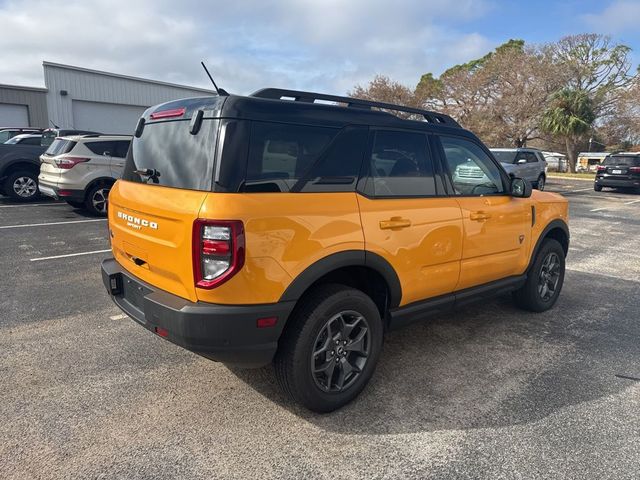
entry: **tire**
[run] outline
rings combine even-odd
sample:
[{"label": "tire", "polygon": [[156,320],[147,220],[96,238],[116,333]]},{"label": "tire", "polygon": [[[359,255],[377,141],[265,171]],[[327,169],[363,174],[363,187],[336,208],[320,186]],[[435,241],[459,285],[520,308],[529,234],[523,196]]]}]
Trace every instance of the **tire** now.
[{"label": "tire", "polygon": [[87,192],[84,203],[84,207],[94,216],[106,216],[107,212],[107,201],[108,195],[111,185],[99,184],[90,188]]},{"label": "tire", "polygon": [[545,177],[544,175],[540,175],[537,180],[536,188],[540,191],[543,191],[545,187],[546,181]]},{"label": "tire", "polygon": [[383,336],[383,326],[378,309],[370,297],[358,290],[341,285],[331,284],[317,287],[303,297],[294,310],[289,320],[274,361],[276,376],[281,386],[293,400],[315,412],[324,413],[338,409],[356,398],[365,387],[372,376],[382,348]]},{"label": "tire", "polygon": [[80,209],[81,208],[85,208],[85,203],[80,201],[76,201],[66,200],[66,203],[73,207],[74,208]]},{"label": "tire", "polygon": [[598,192],[602,191],[602,189],[603,187],[598,185],[594,185],[594,191]]},{"label": "tire", "polygon": [[554,239],[549,238],[544,240],[528,273],[525,285],[513,293],[516,306],[534,312],[542,312],[548,310],[554,306],[562,288],[565,274],[565,253],[560,243]]},{"label": "tire", "polygon": [[37,179],[38,175],[26,170],[21,170],[9,174],[3,186],[3,191],[14,200],[24,202],[32,200],[38,197],[39,195]]}]

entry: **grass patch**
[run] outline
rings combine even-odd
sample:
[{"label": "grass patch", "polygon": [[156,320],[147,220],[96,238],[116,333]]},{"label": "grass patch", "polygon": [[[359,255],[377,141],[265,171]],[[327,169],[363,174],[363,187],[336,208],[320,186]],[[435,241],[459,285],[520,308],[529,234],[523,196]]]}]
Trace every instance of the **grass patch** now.
[{"label": "grass patch", "polygon": [[574,178],[588,179],[593,180],[595,177],[595,172],[591,172],[571,173],[551,172],[547,172],[547,177]]}]

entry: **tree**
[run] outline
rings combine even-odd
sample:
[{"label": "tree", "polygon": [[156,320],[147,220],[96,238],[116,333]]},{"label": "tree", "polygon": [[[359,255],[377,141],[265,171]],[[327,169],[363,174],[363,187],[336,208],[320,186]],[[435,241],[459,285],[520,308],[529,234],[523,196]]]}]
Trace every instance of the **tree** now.
[{"label": "tree", "polygon": [[541,127],[548,132],[564,139],[567,150],[567,155],[571,171],[575,173],[577,157],[577,146],[580,140],[589,132],[596,117],[591,99],[585,91],[576,89],[564,88],[553,95],[550,106],[544,113],[541,123]]},{"label": "tree", "polygon": [[[390,103],[409,107],[420,108],[421,104],[414,92],[408,87],[390,79],[389,77],[381,75],[376,75],[365,88],[357,84],[352,91],[348,92],[348,96],[361,99],[386,103]],[[415,115],[404,112],[397,112],[396,114],[403,118],[413,118]]]}]

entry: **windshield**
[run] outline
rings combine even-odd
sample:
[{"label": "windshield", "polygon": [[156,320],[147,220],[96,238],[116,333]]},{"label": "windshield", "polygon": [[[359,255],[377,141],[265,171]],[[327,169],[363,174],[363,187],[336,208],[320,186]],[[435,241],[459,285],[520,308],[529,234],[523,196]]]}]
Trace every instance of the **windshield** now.
[{"label": "windshield", "polygon": [[16,144],[24,137],[19,136],[15,136],[11,138],[4,142],[4,144],[8,144],[8,145],[12,144]]},{"label": "windshield", "polygon": [[145,183],[177,188],[211,191],[215,148],[219,119],[205,119],[198,133],[194,135],[189,132],[190,119],[180,120],[149,123],[145,125],[141,137],[135,137],[129,150],[123,175],[124,180],[140,183]]},{"label": "windshield", "polygon": [[635,166],[640,166],[640,156],[634,156],[626,155],[628,156],[620,155],[615,155],[613,156],[609,156],[603,161],[603,165],[616,166],[620,165]]},{"label": "windshield", "polygon": [[74,147],[76,143],[75,141],[57,138],[51,143],[49,147],[43,155],[52,156],[60,155],[66,153],[67,153]]},{"label": "windshield", "polygon": [[517,153],[517,151],[493,151],[492,149],[492,153],[495,158],[501,163],[511,164],[514,163]]}]

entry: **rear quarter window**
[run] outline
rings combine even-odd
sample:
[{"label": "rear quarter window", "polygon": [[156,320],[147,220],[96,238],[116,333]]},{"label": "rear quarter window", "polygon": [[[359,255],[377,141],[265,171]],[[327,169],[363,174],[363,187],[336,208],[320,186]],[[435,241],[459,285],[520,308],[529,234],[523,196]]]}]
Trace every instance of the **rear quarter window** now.
[{"label": "rear quarter window", "polygon": [[54,156],[64,154],[70,152],[76,144],[77,142],[71,140],[59,139],[60,138],[53,140],[53,141],[48,148],[45,153],[45,155],[50,156]]}]

